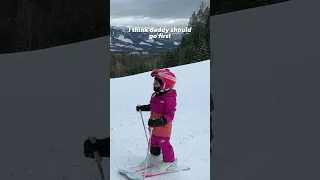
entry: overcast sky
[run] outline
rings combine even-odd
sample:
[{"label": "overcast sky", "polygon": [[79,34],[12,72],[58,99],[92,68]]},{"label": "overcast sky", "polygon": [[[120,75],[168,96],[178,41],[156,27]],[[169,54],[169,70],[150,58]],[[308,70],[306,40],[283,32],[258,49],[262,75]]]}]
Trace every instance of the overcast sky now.
[{"label": "overcast sky", "polygon": [[111,10],[110,17],[110,23],[112,26],[147,27],[180,27],[182,28],[187,26],[190,17],[193,11],[197,11],[200,6],[201,1],[205,2],[209,7],[210,1],[208,0],[111,0],[110,9]]}]

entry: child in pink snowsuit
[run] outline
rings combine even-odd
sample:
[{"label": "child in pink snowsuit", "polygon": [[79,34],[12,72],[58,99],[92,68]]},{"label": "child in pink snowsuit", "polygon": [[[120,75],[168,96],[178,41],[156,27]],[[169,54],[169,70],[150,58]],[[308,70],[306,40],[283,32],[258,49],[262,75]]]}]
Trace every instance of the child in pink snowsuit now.
[{"label": "child in pink snowsuit", "polygon": [[[176,80],[175,75],[167,69],[162,70],[156,70],[151,73],[151,76],[154,77],[154,92],[151,97],[150,104],[141,106],[139,104],[136,108],[137,111],[150,111],[150,118],[148,122],[149,128],[153,128],[151,140],[150,154],[148,158],[148,165],[156,165],[157,171],[164,171],[176,164],[177,159],[175,157],[173,148],[170,142],[171,133],[172,127],[172,122],[174,118],[176,109],[176,101],[177,93],[173,88],[175,84]],[[141,163],[141,166],[145,166],[145,161]],[[163,160],[161,160],[161,151],[163,156]]]}]

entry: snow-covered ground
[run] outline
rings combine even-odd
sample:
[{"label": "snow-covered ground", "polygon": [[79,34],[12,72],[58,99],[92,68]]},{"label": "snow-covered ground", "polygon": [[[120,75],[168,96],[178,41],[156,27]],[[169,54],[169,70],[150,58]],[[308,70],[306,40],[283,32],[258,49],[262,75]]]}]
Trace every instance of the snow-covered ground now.
[{"label": "snow-covered ground", "polygon": [[211,56],[214,62],[212,69],[212,90],[215,106],[214,117],[215,133],[215,141],[212,161],[212,179],[217,180],[304,180],[319,179],[320,145],[319,141],[320,135],[320,115],[319,111],[320,93],[319,77],[320,73],[319,34],[320,30],[319,21],[319,1],[298,1],[294,0],[278,4],[219,15],[211,17]]},{"label": "snow-covered ground", "polygon": [[[96,135],[100,138],[109,136],[109,115],[108,111],[109,107],[108,90],[109,73],[107,69],[109,64],[107,60],[109,56],[109,37],[104,37],[83,42],[35,51],[0,55],[0,180],[99,180],[99,173],[96,164],[83,156],[83,141],[90,135]],[[103,162],[103,169],[107,175],[109,168],[107,158]]]},{"label": "snow-covered ground", "polygon": [[[201,62],[175,67],[170,69],[177,77],[177,81],[175,89],[177,90],[177,109],[173,127],[171,140],[177,158],[179,163],[190,166],[190,171],[150,178],[153,180],[210,180],[210,120],[210,60]],[[126,180],[125,176],[119,174],[118,169],[125,166],[134,166],[139,164],[145,158],[147,151],[147,143],[140,115],[135,109],[136,104],[148,104],[153,90],[152,85],[154,79],[150,76],[150,72],[140,74],[121,78],[111,79],[110,86],[111,90],[110,95],[110,125],[111,147],[110,176],[111,180]],[[143,115],[146,126],[149,117],[149,113],[144,111]]]}]

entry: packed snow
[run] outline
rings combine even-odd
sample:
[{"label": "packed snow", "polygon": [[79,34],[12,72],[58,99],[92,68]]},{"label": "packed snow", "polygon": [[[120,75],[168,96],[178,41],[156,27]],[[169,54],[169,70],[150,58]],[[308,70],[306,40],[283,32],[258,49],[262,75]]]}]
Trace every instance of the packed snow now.
[{"label": "packed snow", "polygon": [[[177,90],[177,109],[173,125],[171,141],[177,158],[180,165],[188,165],[192,169],[189,171],[176,173],[150,178],[150,180],[210,180],[210,81],[210,60],[176,67],[170,69],[177,77],[177,81],[175,89]],[[126,77],[110,79],[110,131],[111,145],[110,178],[113,180],[123,180],[128,179],[123,175],[119,174],[118,169],[127,166],[136,166],[146,157],[147,149],[147,143],[141,119],[140,113],[135,110],[136,105],[141,104],[148,104],[153,90],[152,85],[154,79],[150,76],[150,72]],[[149,117],[149,112],[143,112],[144,121],[147,127],[147,121]]]},{"label": "packed snow", "polygon": [[223,14],[211,17],[211,57],[215,57],[212,72],[212,90],[215,106],[214,116],[215,138],[212,155],[212,179],[217,180],[312,180],[319,179],[320,145],[319,141],[320,133],[320,115],[319,111],[320,93],[319,79],[320,75],[320,63],[319,44],[320,40],[319,11],[320,1],[293,1],[278,4]]},{"label": "packed snow", "polygon": [[[109,107],[108,93],[109,88],[107,84],[109,80],[107,68],[109,64],[108,60],[109,52],[107,48],[109,44],[109,37],[103,37],[87,41],[51,48],[35,51],[5,54],[0,54],[0,118],[1,122],[0,131],[1,152],[0,157],[0,180],[100,180],[97,166],[92,159],[85,158],[83,154],[83,142],[89,135],[95,135],[99,138],[109,137],[109,115],[107,111]],[[102,163],[106,180],[109,179],[109,159],[105,158]]]}]

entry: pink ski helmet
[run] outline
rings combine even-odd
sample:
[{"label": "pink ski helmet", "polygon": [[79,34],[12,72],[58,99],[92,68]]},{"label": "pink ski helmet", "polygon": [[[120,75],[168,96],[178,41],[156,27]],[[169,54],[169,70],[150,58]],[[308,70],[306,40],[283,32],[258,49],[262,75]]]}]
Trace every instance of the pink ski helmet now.
[{"label": "pink ski helmet", "polygon": [[170,89],[173,89],[175,85],[176,81],[176,77],[175,76],[172,72],[167,69],[158,69],[160,70],[156,70],[152,71],[151,75],[152,77],[156,77],[160,79],[163,82],[160,88],[160,90],[161,92],[166,91]]}]

